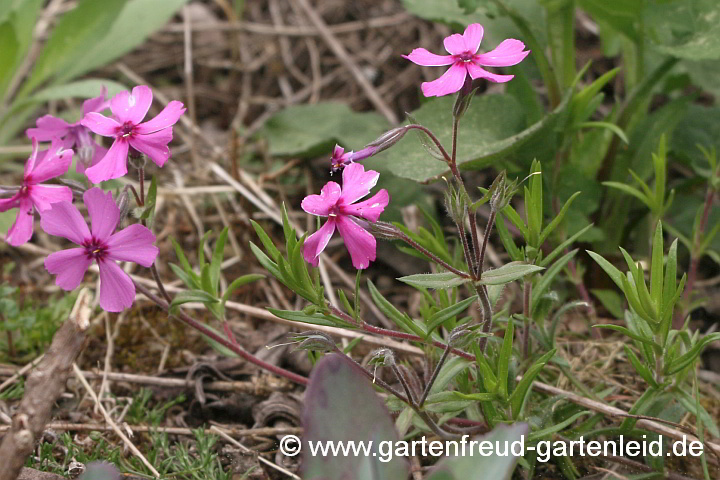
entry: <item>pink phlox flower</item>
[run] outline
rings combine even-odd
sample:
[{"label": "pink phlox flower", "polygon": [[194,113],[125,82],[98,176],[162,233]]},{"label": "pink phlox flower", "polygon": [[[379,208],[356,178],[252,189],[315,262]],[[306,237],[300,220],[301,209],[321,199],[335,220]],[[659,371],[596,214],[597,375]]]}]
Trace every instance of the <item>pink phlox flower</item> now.
[{"label": "pink phlox flower", "polygon": [[6,241],[15,247],[24,244],[32,237],[33,229],[34,211],[37,210],[41,212],[49,209],[53,203],[72,201],[72,192],[69,187],[58,185],[44,185],[43,182],[66,173],[72,161],[73,151],[64,149],[62,141],[54,139],[49,150],[38,152],[38,141],[33,137],[32,142],[32,152],[25,165],[22,186],[9,198],[0,200],[0,213],[13,208],[18,208],[16,219],[8,231]]},{"label": "pink phlox flower", "polygon": [[515,39],[507,39],[502,42],[493,50],[486,53],[477,54],[483,37],[483,27],[479,24],[470,24],[465,30],[463,34],[453,34],[444,39],[444,47],[450,55],[436,55],[423,48],[416,48],[408,55],[403,57],[418,65],[427,66],[451,66],[442,76],[431,82],[422,82],[422,90],[425,97],[442,96],[456,92],[462,88],[467,75],[474,79],[483,78],[496,83],[502,83],[510,81],[515,75],[501,75],[492,73],[482,68],[483,66],[498,67],[511,66],[519,63],[531,52],[524,50],[525,46],[523,42]]},{"label": "pink phlox flower", "polygon": [[95,112],[89,112],[80,123],[92,131],[103,136],[114,138],[113,144],[103,158],[95,165],[86,171],[87,177],[94,183],[124,176],[127,172],[127,158],[131,148],[148,156],[156,164],[161,168],[170,157],[169,144],[173,137],[172,127],[186,110],[180,101],[171,101],[157,116],[146,122],[142,122],[151,106],[153,96],[150,88],[146,86],[136,86],[131,92],[125,91],[119,93],[110,100],[110,108],[114,118],[109,118]]},{"label": "pink phlox flower", "polygon": [[115,233],[121,213],[110,192],[106,193],[98,187],[87,190],[83,195],[84,203],[88,211],[92,226],[89,230],[83,216],[71,202],[55,203],[51,209],[41,213],[41,226],[46,233],[65,238],[80,246],[52,253],[44,260],[45,268],[52,274],[56,274],[56,284],[67,291],[75,289],[82,281],[85,273],[94,261],[98,264],[100,281],[99,290],[99,305],[108,312],[119,312],[131,306],[135,297],[135,288],[131,279],[116,262],[127,261],[150,267],[158,254],[158,248],[154,246],[155,236],[147,227],[135,223]]},{"label": "pink phlox flower", "polygon": [[[89,129],[81,124],[82,119],[74,123],[69,123],[62,119],[49,115],[45,115],[36,120],[36,128],[30,128],[25,131],[28,138],[35,138],[40,142],[47,142],[57,138],[63,140],[63,147],[67,149],[74,149],[77,156],[76,161],[76,171],[83,174],[87,168],[98,163],[107,153],[107,149],[95,142]],[[109,107],[109,102],[106,98],[108,89],[102,87],[101,94],[97,97],[88,99],[83,102],[83,115],[93,112],[101,112]]]},{"label": "pink phlox flower", "polygon": [[334,148],[331,158],[331,171],[335,172],[355,161],[360,161],[370,157],[376,153],[377,148],[373,146],[368,146],[356,152],[352,151],[346,153],[343,147],[336,145]]},{"label": "pink phlox flower", "polygon": [[357,201],[368,195],[373,187],[377,184],[379,173],[372,170],[366,172],[363,165],[358,163],[351,163],[343,169],[342,176],[343,184],[342,188],[335,182],[328,182],[321,190],[320,195],[308,195],[302,202],[301,206],[307,213],[328,218],[327,222],[318,230],[307,238],[304,244],[303,256],[307,262],[317,267],[320,254],[326,247],[335,230],[339,231],[351,256],[353,266],[358,269],[365,269],[376,257],[376,239],[358,223],[362,219],[375,223],[389,202],[389,194],[384,188],[370,198],[361,202]]}]

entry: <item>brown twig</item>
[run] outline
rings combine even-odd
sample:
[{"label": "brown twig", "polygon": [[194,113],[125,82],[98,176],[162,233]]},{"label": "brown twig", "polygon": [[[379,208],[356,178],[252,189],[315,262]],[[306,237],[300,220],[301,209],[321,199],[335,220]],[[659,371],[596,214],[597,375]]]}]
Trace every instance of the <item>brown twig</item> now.
[{"label": "brown twig", "polygon": [[89,306],[91,297],[88,290],[82,290],[68,319],[57,331],[49,348],[37,368],[29,377],[25,385],[25,394],[8,433],[4,437],[0,449],[0,463],[3,467],[0,471],[0,480],[13,480],[17,477],[27,458],[33,451],[35,441],[42,433],[50,419],[53,405],[63,392],[74,362],[81,352],[85,345],[91,310]]}]

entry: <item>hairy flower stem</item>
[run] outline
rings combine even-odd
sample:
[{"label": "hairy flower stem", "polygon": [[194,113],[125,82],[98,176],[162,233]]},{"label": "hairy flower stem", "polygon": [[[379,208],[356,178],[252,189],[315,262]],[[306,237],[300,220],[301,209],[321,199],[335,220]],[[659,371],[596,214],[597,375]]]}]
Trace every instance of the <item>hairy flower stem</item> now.
[{"label": "hairy flower stem", "polygon": [[[425,344],[431,344],[436,347],[444,349],[447,348],[447,344],[437,341],[428,342],[428,340],[412,334],[387,329],[369,324],[361,319],[359,324],[354,318],[332,305],[327,305],[331,313],[367,332],[394,338],[404,339]],[[451,348],[451,353],[471,361],[475,361],[475,356],[467,352],[455,348]]]},{"label": "hairy flower stem", "polygon": [[472,278],[469,274],[453,267],[420,245],[403,232],[398,229],[397,237],[427,257],[432,261],[453,273],[464,278]]},{"label": "hairy flower stem", "polygon": [[[471,234],[473,255],[475,258],[475,262],[476,268],[474,274],[478,279],[481,275],[482,271],[481,258],[481,249],[478,240],[477,234]],[[477,232],[477,226],[476,211],[469,211],[469,224],[471,232]]]},{"label": "hairy flower stem", "polygon": [[[482,245],[479,250],[477,259],[478,267],[477,276],[481,277],[484,267],[484,261],[491,230],[493,228],[496,217],[496,212],[493,207],[490,212],[490,213],[486,227],[484,233]],[[470,217],[473,218],[474,214]]]},{"label": "hairy flower stem", "polygon": [[422,406],[417,403],[411,390],[406,380],[396,365],[391,365],[391,368],[399,382],[402,386],[405,392],[407,398],[411,403],[413,405],[418,406]]},{"label": "hairy flower stem", "polygon": [[[486,334],[490,334],[492,326],[492,306],[490,302],[488,291],[486,286],[482,285],[478,285],[475,289],[480,300],[481,310],[483,318],[482,333]],[[480,351],[485,352],[488,339],[488,336],[482,336],[479,341]]]},{"label": "hairy flower stem", "polygon": [[136,290],[140,292],[166,312],[170,318],[175,318],[190,327],[227,348],[245,360],[269,372],[301,385],[307,385],[309,380],[305,377],[265,362],[259,359],[242,348],[208,328],[185,313],[181,311],[174,315],[169,314],[169,303],[154,294],[144,286],[133,280]]},{"label": "hairy flower stem", "polygon": [[418,407],[422,407],[424,403],[427,398],[432,387],[437,378],[439,373],[449,354],[451,349],[450,345],[448,344],[440,358],[430,378],[418,403]]},{"label": "hairy flower stem", "polygon": [[465,260],[467,264],[468,268],[471,273],[471,277],[474,281],[477,279],[475,261],[470,251],[470,246],[467,240],[466,234],[463,222],[464,221],[460,220],[456,224],[463,248]]}]

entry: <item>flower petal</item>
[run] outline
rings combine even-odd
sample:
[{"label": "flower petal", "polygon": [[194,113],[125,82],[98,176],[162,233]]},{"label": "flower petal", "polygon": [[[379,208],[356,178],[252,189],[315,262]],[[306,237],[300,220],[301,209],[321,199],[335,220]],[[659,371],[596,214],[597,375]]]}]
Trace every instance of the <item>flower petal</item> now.
[{"label": "flower petal", "polygon": [[418,65],[425,66],[437,66],[450,65],[455,61],[451,55],[440,55],[434,54],[423,48],[416,48],[408,55],[401,55],[405,58]]},{"label": "flower petal", "polygon": [[464,83],[467,72],[466,65],[470,65],[471,63],[456,62],[441,77],[431,82],[424,82],[421,86],[423,93],[426,97],[437,96],[442,96],[456,92],[461,89]]},{"label": "flower petal", "polygon": [[41,212],[41,226],[44,231],[50,235],[62,237],[80,245],[87,239],[91,239],[91,234],[83,217],[75,206],[68,202],[60,202],[52,205],[51,209]]},{"label": "flower petal", "polygon": [[150,120],[135,127],[134,132],[145,135],[159,131],[172,126],[178,121],[180,117],[186,110],[182,102],[176,101],[171,101],[159,114]]},{"label": "flower petal", "polygon": [[335,182],[331,181],[322,187],[320,195],[310,195],[305,197],[301,204],[302,209],[307,213],[318,216],[327,216],[331,208],[336,205],[341,193],[341,187]]},{"label": "flower petal", "polygon": [[6,238],[7,243],[14,246],[19,246],[29,241],[33,233],[33,226],[34,214],[32,208],[32,204],[29,198],[22,198],[20,201],[16,219],[15,221],[8,231]]},{"label": "flower petal", "polygon": [[0,199],[0,212],[4,212],[10,210],[8,209],[16,208],[20,205],[20,201],[21,197],[20,193],[15,193],[11,198]]},{"label": "flower petal", "polygon": [[86,255],[84,248],[73,248],[52,253],[44,261],[45,267],[49,273],[57,275],[55,283],[66,291],[74,290],[82,282],[85,273],[92,263],[93,260]]},{"label": "flower petal", "polygon": [[351,256],[353,266],[357,269],[364,269],[368,267],[371,261],[374,261],[376,257],[376,239],[368,232],[348,217],[341,216],[336,219],[337,227],[342,237]]},{"label": "flower petal", "polygon": [[71,189],[67,186],[53,185],[33,185],[28,186],[29,196],[34,206],[40,211],[45,211],[51,208],[52,204],[60,202],[72,202],[73,196]]},{"label": "flower petal", "polygon": [[38,151],[38,142],[36,138],[32,138],[32,152],[30,156],[26,162],[24,168],[24,178],[27,178],[35,167],[38,157],[39,152]]},{"label": "flower petal", "polygon": [[348,205],[368,195],[371,189],[376,185],[379,178],[379,172],[372,170],[365,171],[364,165],[358,163],[352,163],[344,168],[342,175],[343,180],[342,193],[338,201],[340,205]]},{"label": "flower petal", "polygon": [[452,34],[444,39],[444,46],[446,50],[452,55],[456,55],[461,54],[467,51],[465,40],[463,36],[459,34]]},{"label": "flower petal", "polygon": [[105,192],[100,188],[96,187],[88,190],[83,194],[83,200],[91,220],[92,228],[92,235],[97,239],[105,241],[113,234],[120,218],[120,211],[112,197],[112,192]]},{"label": "flower petal", "polygon": [[99,264],[100,282],[99,304],[105,311],[112,312],[120,312],[126,308],[132,306],[135,296],[135,288],[131,279],[113,260],[108,261],[103,261]]},{"label": "flower petal", "polygon": [[31,184],[36,184],[41,183],[49,179],[63,175],[67,172],[72,162],[73,154],[73,150],[64,149],[61,142],[54,140],[51,149],[44,152],[40,152],[38,156],[42,155],[41,160],[37,162],[30,174],[26,176],[26,183]]},{"label": "flower petal", "polygon": [[129,139],[130,145],[139,151],[145,154],[158,166],[162,167],[170,157],[171,153],[168,145],[173,137],[172,132],[172,128],[167,128],[153,133],[141,135],[133,134]]},{"label": "flower petal", "polygon": [[483,78],[496,83],[504,83],[510,81],[515,75],[506,75],[494,74],[473,63],[466,64],[468,72],[473,79]]},{"label": "flower petal", "polygon": [[388,205],[390,199],[387,190],[383,189],[376,193],[373,197],[363,201],[349,205],[344,205],[342,208],[342,213],[355,216],[360,217],[372,222],[376,222],[386,206]]},{"label": "flower petal", "polygon": [[111,179],[122,177],[127,173],[127,159],[129,147],[128,141],[124,138],[117,138],[105,155],[97,164],[87,169],[85,173],[89,180],[95,184]]},{"label": "flower petal", "polygon": [[148,111],[151,105],[153,96],[150,88],[143,85],[133,87],[132,93],[127,91],[123,91],[114,96],[110,101],[110,107],[113,114],[122,124],[128,122],[133,125],[137,125],[141,123]]},{"label": "flower petal", "polygon": [[475,23],[467,26],[463,34],[466,50],[472,53],[477,52],[482,41],[484,32],[482,25]]},{"label": "flower petal", "polygon": [[118,130],[122,128],[122,125],[115,120],[111,118],[106,117],[99,113],[91,112],[84,116],[80,123],[87,128],[100,135],[108,137],[114,137],[118,134]]},{"label": "flower petal", "polygon": [[109,103],[106,99],[107,93],[107,88],[104,86],[102,86],[100,95],[96,97],[88,99],[83,102],[83,114],[85,115],[91,112],[100,112],[108,108],[109,108]]},{"label": "flower petal", "polygon": [[318,266],[319,256],[321,252],[325,249],[335,230],[336,224],[336,218],[330,218],[324,225],[305,240],[303,248],[303,256],[306,261],[314,266]]},{"label": "flower petal", "polygon": [[156,239],[153,233],[145,226],[138,224],[133,224],[109,237],[106,243],[108,248],[107,257],[113,260],[134,262],[148,268],[154,263],[159,251],[157,247],[153,245]]},{"label": "flower petal", "polygon": [[524,43],[515,39],[506,39],[494,49],[488,52],[476,56],[474,61],[479,65],[486,66],[511,66],[520,63],[531,51],[523,51],[525,47]]},{"label": "flower petal", "polygon": [[70,125],[65,120],[49,115],[45,115],[36,120],[36,124],[37,128],[30,128],[25,131],[28,138],[35,138],[41,142],[46,142],[51,140],[54,138],[62,138],[68,133]]}]

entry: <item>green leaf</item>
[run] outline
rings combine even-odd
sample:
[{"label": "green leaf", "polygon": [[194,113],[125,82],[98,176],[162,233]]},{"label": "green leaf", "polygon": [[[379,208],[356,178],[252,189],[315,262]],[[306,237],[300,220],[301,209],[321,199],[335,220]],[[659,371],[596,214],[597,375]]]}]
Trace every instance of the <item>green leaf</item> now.
[{"label": "green leaf", "polygon": [[670,364],[666,366],[666,375],[672,375],[682,370],[694,362],[701,353],[705,346],[712,342],[720,340],[720,332],[716,332],[705,336],[692,347],[687,353],[676,359]]},{"label": "green leaf", "polygon": [[426,332],[411,319],[408,315],[401,312],[379,292],[371,280],[367,281],[368,288],[374,303],[384,314],[401,328],[407,332],[423,337],[425,337]]},{"label": "green leaf", "polygon": [[108,97],[112,97],[121,91],[128,90],[127,86],[112,80],[104,79],[89,78],[59,85],[52,85],[38,91],[29,97],[24,98],[17,104],[34,103],[42,103],[57,100],[61,100],[69,98],[81,98],[85,99],[99,96],[104,86],[107,90]]},{"label": "green leaf", "polygon": [[623,183],[611,181],[602,182],[603,185],[620,190],[635,197],[641,201],[649,208],[653,209],[653,204],[651,199],[647,197],[641,192],[635,188],[627,185]]},{"label": "green leaf", "polygon": [[644,364],[641,361],[627,345],[623,345],[626,355],[637,372],[648,384],[655,388],[659,388],[658,384],[654,378],[649,368]]},{"label": "green leaf", "polygon": [[624,305],[623,298],[616,291],[607,289],[591,289],[590,291],[600,302],[615,318],[620,319],[624,318]]},{"label": "green leaf", "polygon": [[[516,463],[522,458],[514,455],[498,455],[497,452],[490,456],[464,455],[450,456],[441,460],[431,471],[427,480],[464,480],[474,478],[484,478],[496,480],[509,480],[514,472]],[[481,446],[485,441],[493,445],[511,445],[521,440],[528,432],[527,423],[517,422],[510,426],[500,425],[494,428],[490,433],[472,440]]]},{"label": "green leaf", "polygon": [[192,268],[184,253],[182,248],[176,240],[172,237],[169,238],[174,248],[176,255],[182,266],[185,273],[189,274],[192,272]]},{"label": "green leaf", "polygon": [[[382,441],[396,442],[400,440],[388,411],[383,401],[375,392],[369,379],[355,366],[338,354],[330,354],[323,357],[313,368],[303,402],[303,420],[304,432],[302,437],[303,463],[303,478],[311,479],[342,480],[348,478],[348,473],[357,479],[391,480],[406,479],[409,474],[409,463],[400,456],[385,459],[381,445]],[[357,446],[361,442],[372,445],[370,455],[310,455],[309,443],[330,442],[348,444],[354,442]]]},{"label": "green leaf", "polygon": [[243,286],[249,283],[265,278],[265,275],[259,274],[247,274],[234,279],[223,294],[221,301],[223,304],[227,302],[234,291]]},{"label": "green leaf", "polygon": [[514,332],[513,318],[509,316],[502,346],[498,355],[497,365],[498,371],[497,375],[498,381],[498,393],[504,400],[508,395],[508,375],[510,363],[512,359],[512,351]]},{"label": "green leaf", "polygon": [[648,345],[655,349],[655,351],[662,351],[661,347],[650,338],[646,338],[634,333],[625,327],[617,325],[611,324],[599,324],[592,327],[595,328],[603,328],[612,330],[617,331],[637,341]]},{"label": "green leaf", "polygon": [[212,254],[211,262],[209,268],[210,285],[214,293],[217,295],[222,262],[224,257],[225,244],[227,239],[229,228],[225,227],[217,238]]},{"label": "green leaf", "polygon": [[658,221],[653,239],[651,267],[651,276],[650,297],[659,310],[663,304],[663,281],[664,251],[662,227],[662,223]]},{"label": "green leaf", "polygon": [[459,276],[452,272],[441,272],[443,273],[423,274],[417,274],[401,277],[397,279],[402,282],[415,287],[420,288],[442,289],[456,287],[470,281],[470,279]]},{"label": "green leaf", "polygon": [[[58,75],[58,80],[65,81],[77,77],[109,63],[119,58],[145,42],[150,35],[166,24],[169,20],[188,0],[124,0],[122,10],[118,13],[114,11],[112,24],[93,37],[78,50],[81,54],[77,59]],[[109,2],[98,2],[94,0],[89,0],[105,7]]]},{"label": "green leaf", "polygon": [[535,312],[536,306],[540,304],[540,300],[545,293],[550,287],[556,276],[565,268],[567,264],[576,254],[578,250],[576,249],[569,252],[553,264],[542,276],[538,282],[534,285],[532,290],[531,315]]},{"label": "green leaf", "polygon": [[705,426],[714,437],[720,437],[720,431],[714,420],[700,402],[681,389],[676,389],[674,393],[676,397],[686,410],[696,416]]},{"label": "green leaf", "polygon": [[623,283],[623,279],[625,278],[623,273],[615,267],[602,256],[594,252],[587,250],[587,252],[598,264],[608,275],[621,290],[625,293],[625,288]]},{"label": "green leaf", "polygon": [[445,362],[438,375],[435,382],[431,388],[430,393],[436,393],[444,391],[457,375],[466,370],[471,364],[469,361],[459,357],[454,357]]},{"label": "green leaf", "polygon": [[686,2],[671,2],[657,1],[649,2],[644,12],[643,25],[647,32],[649,37],[659,51],[676,57],[696,61],[720,58],[720,23],[718,19],[720,12],[720,5],[714,0],[693,0]]},{"label": "green leaf", "polygon": [[264,230],[258,223],[251,219],[250,221],[253,227],[261,242],[272,259],[276,261],[279,256],[281,256],[280,251],[278,250],[273,242]]},{"label": "green leaf", "polygon": [[385,119],[377,113],[359,113],[352,111],[345,103],[323,102],[312,105],[299,105],[286,108],[272,116],[265,124],[261,132],[269,140],[270,154],[277,156],[291,156],[312,157],[325,154],[329,157],[334,144],[338,143],[349,149],[359,149],[382,134],[390,126]]},{"label": "green leaf", "polygon": [[218,303],[219,300],[205,291],[197,289],[198,290],[192,290],[182,291],[176,294],[170,305],[170,313],[173,314],[176,312],[180,305],[193,302],[196,303],[202,303],[208,305]]},{"label": "green leaf", "polygon": [[612,132],[616,135],[626,144],[630,143],[624,131],[620,127],[615,124],[607,122],[597,121],[588,121],[577,124],[577,128],[603,128],[608,130]]},{"label": "green leaf", "polygon": [[526,441],[529,443],[541,440],[556,433],[565,429],[581,417],[587,415],[591,415],[591,411],[582,411],[561,422],[544,429],[534,431],[526,437]]},{"label": "green leaf", "polygon": [[520,261],[523,259],[523,255],[519,248],[516,245],[508,229],[502,216],[498,216],[496,219],[496,229],[505,249],[509,255],[512,261]]},{"label": "green leaf", "polygon": [[544,270],[544,268],[536,265],[529,264],[522,262],[511,262],[495,269],[489,270],[482,273],[481,278],[477,283],[479,285],[500,285],[509,283],[539,271]]},{"label": "green leaf", "polygon": [[20,46],[13,24],[9,20],[0,24],[0,45],[3,45],[0,49],[0,99],[4,98],[4,93],[15,73],[15,65]]},{"label": "green leaf", "polygon": [[542,259],[538,264],[539,266],[546,267],[560,254],[564,252],[566,248],[567,248],[586,233],[589,230],[593,227],[593,224],[589,224],[572,235],[555,248],[552,252]]},{"label": "green leaf", "polygon": [[557,227],[561,223],[565,216],[572,203],[577,196],[581,194],[581,192],[576,192],[567,200],[561,209],[549,224],[545,228],[542,232],[539,240],[537,245],[542,246],[544,242],[547,238]]},{"label": "green leaf", "polygon": [[[479,169],[495,163],[510,156],[523,146],[538,139],[547,139],[559,119],[566,109],[570,96],[569,91],[562,103],[552,112],[536,123],[526,129],[522,107],[516,99],[508,94],[476,96],[459,126],[457,163],[461,169]],[[388,171],[398,176],[421,182],[427,182],[438,178],[448,171],[447,164],[429,156],[423,147],[411,138],[405,138],[392,148],[363,163],[370,168],[383,171]],[[413,115],[417,122],[433,131],[442,144],[446,146],[451,145],[453,96],[450,95],[426,101]]]},{"label": "green leaf", "polygon": [[532,383],[536,377],[544,367],[549,360],[555,355],[557,349],[552,349],[540,357],[531,365],[515,388],[509,399],[513,416],[517,420],[522,414],[523,409],[531,389]]},{"label": "green leaf", "polygon": [[303,312],[299,311],[283,310],[268,308],[271,313],[279,318],[295,322],[315,325],[339,327],[346,328],[356,328],[357,326],[349,323],[337,317],[320,313],[307,314]]},{"label": "green leaf", "polygon": [[432,332],[446,321],[466,310],[477,298],[477,296],[473,296],[441,310],[432,315],[427,321],[427,336],[429,337]]},{"label": "green leaf", "polygon": [[[118,16],[125,4],[125,0],[108,0],[100,2],[93,0],[81,0],[74,9],[63,15],[58,21],[36,61],[32,73],[21,91],[24,96],[51,77],[59,74],[66,79],[72,78],[66,74],[86,58],[93,56],[91,48],[89,52],[87,46],[96,44],[98,39],[103,37]],[[128,29],[123,33],[127,37],[134,37],[129,32],[135,33],[133,29]]]},{"label": "green leaf", "polygon": [[187,288],[192,289],[201,289],[201,286],[199,282],[199,277],[196,275],[190,275],[185,271],[177,265],[169,263],[170,268],[175,274],[179,278],[183,281]]}]

